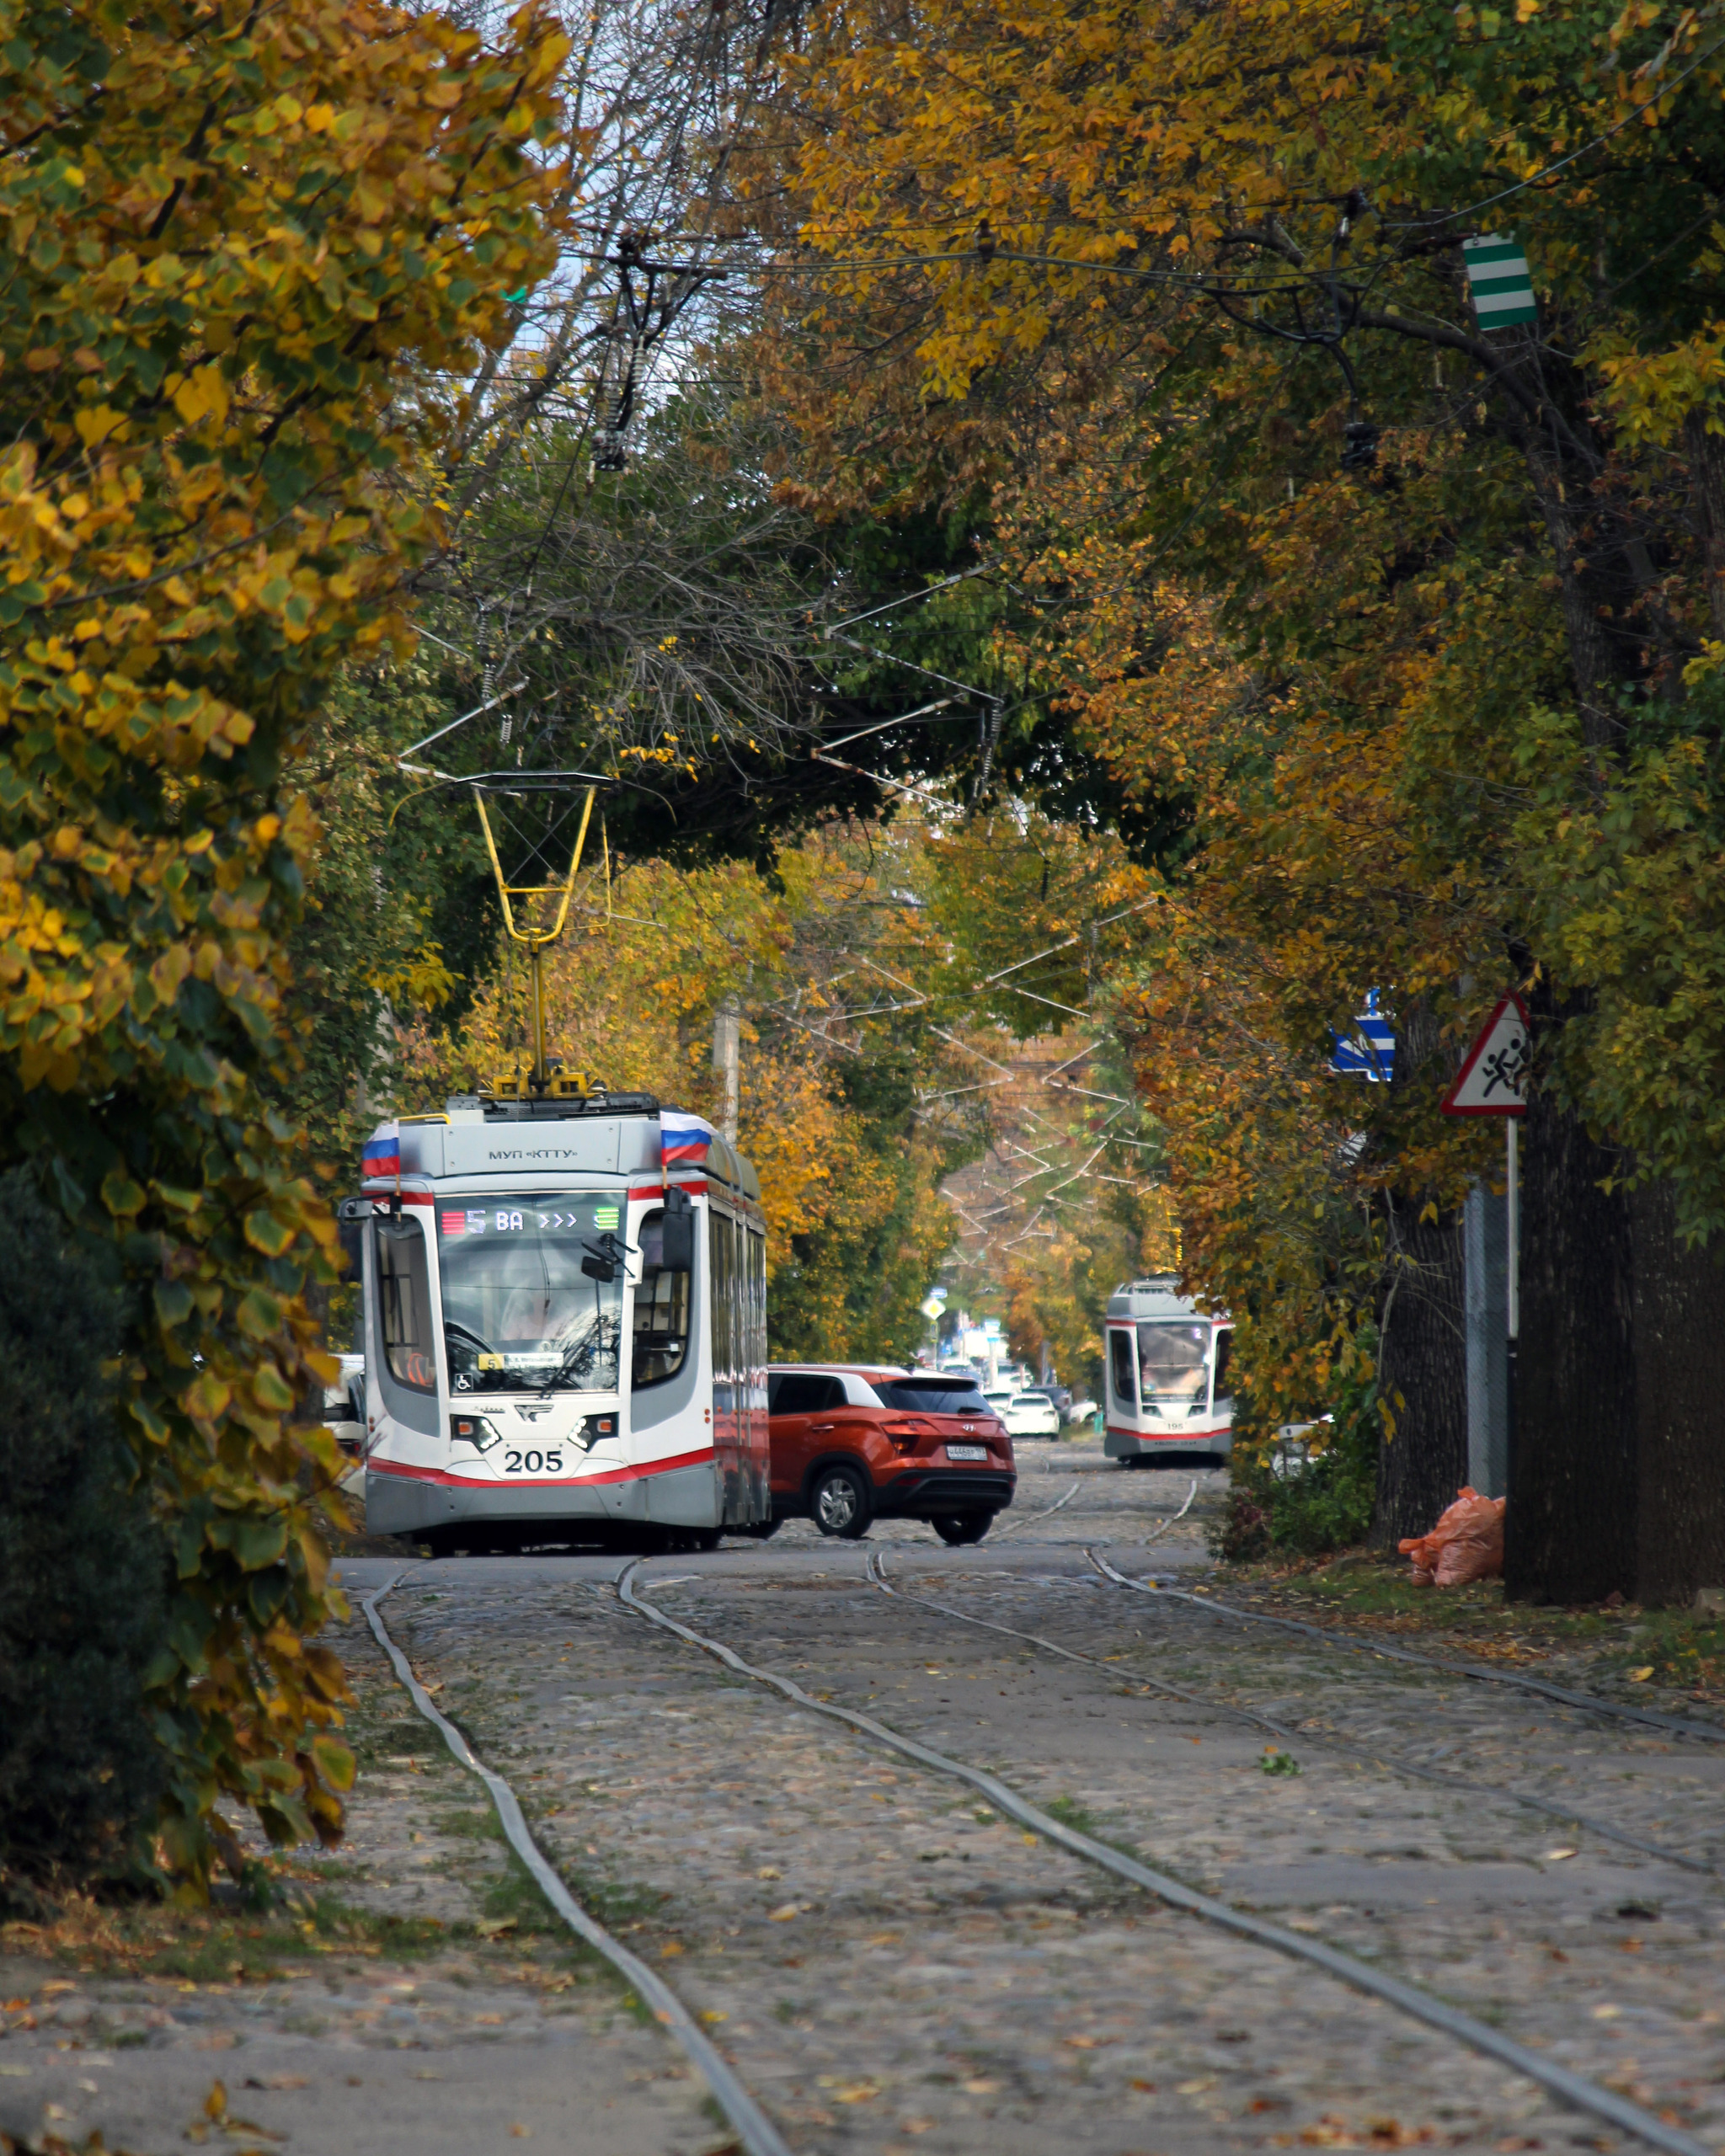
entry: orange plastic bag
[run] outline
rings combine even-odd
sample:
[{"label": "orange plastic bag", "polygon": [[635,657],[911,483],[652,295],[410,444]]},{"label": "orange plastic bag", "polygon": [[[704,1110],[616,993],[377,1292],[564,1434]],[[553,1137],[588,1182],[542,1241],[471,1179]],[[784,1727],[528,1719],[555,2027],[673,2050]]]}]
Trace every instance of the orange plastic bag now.
[{"label": "orange plastic bag", "polygon": [[1503,1572],[1505,1499],[1486,1499],[1470,1486],[1463,1487],[1427,1535],[1401,1540],[1398,1550],[1412,1558],[1413,1584],[1451,1587],[1500,1576]]}]

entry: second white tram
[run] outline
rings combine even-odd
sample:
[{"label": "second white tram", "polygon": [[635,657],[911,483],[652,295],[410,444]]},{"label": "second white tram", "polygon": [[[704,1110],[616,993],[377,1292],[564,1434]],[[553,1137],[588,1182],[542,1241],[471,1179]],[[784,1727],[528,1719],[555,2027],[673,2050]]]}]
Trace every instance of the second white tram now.
[{"label": "second white tram", "polygon": [[1233,1408],[1228,1374],[1232,1338],[1232,1321],[1225,1315],[1200,1313],[1192,1300],[1179,1294],[1173,1278],[1153,1278],[1122,1284],[1109,1299],[1104,1318],[1105,1454],[1124,1460],[1202,1452],[1220,1460],[1231,1450]]},{"label": "second white tram", "polygon": [[362,1200],[343,1209],[358,1227],[363,1253],[367,1531],[412,1536],[441,1551],[590,1540],[649,1547],[670,1539],[703,1545],[770,1521],[764,1216],[753,1166],[716,1134],[687,1143],[693,1118],[665,1114],[649,1095],[574,1099],[452,1098],[442,1115],[403,1118],[367,1145]]}]

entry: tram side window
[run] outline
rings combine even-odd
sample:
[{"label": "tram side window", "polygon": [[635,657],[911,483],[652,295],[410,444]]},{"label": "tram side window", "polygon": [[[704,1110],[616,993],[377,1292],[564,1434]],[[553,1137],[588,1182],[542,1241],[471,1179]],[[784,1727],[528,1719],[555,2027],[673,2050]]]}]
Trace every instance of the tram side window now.
[{"label": "tram side window", "polygon": [[644,1216],[639,1239],[641,1275],[633,1292],[633,1385],[637,1390],[667,1380],[681,1370],[688,1349],[692,1276],[687,1273],[663,1270],[664,1212],[657,1208]]},{"label": "tram side window", "polygon": [[1217,1406],[1231,1403],[1231,1386],[1230,1368],[1233,1334],[1231,1329],[1223,1329],[1217,1332],[1215,1353],[1215,1368],[1212,1391],[1213,1404]]},{"label": "tram side window", "polygon": [[734,1225],[729,1216],[710,1208],[709,1217],[713,1255],[713,1365],[716,1412],[729,1412],[734,1404],[729,1393],[734,1369],[734,1326],[735,1294]]},{"label": "tram side window", "polygon": [[736,1392],[732,1406],[740,1412],[749,1406],[747,1341],[747,1233],[744,1223],[733,1219],[730,1229],[731,1264],[730,1301],[731,1348],[731,1373]]},{"label": "tram side window", "polygon": [[1108,1334],[1112,1385],[1116,1399],[1122,1406],[1130,1410],[1135,1409],[1137,1401],[1132,1334],[1122,1329],[1114,1329]]},{"label": "tram side window", "polygon": [[750,1381],[756,1408],[764,1406],[767,1352],[766,1332],[766,1249],[765,1235],[750,1231],[747,1235],[750,1269],[750,1337],[749,1356]]},{"label": "tram side window", "polygon": [[423,1393],[435,1394],[436,1370],[426,1243],[417,1225],[409,1221],[398,1225],[381,1220],[376,1224],[376,1268],[381,1326],[386,1362],[392,1376],[404,1387]]}]

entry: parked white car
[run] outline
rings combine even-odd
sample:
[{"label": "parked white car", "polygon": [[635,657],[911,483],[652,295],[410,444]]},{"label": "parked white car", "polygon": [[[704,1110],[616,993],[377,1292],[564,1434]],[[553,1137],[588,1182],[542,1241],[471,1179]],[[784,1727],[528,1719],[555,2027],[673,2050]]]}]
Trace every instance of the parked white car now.
[{"label": "parked white car", "polygon": [[340,1487],[362,1502],[365,1494],[364,1442],[365,1430],[365,1366],[362,1354],[343,1353],[339,1358],[341,1370],[338,1383],[325,1387],[323,1399],[325,1423],[335,1434],[337,1444],[348,1463],[340,1477]]},{"label": "parked white car", "polygon": [[1058,1438],[1061,1428],[1059,1412],[1052,1401],[1040,1393],[999,1390],[984,1395],[1000,1417],[1012,1438]]}]

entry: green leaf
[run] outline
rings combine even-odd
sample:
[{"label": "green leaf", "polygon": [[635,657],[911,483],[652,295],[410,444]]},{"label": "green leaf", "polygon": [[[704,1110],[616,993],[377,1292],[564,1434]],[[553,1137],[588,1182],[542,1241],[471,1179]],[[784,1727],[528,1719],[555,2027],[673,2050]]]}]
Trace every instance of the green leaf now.
[{"label": "green leaf", "polygon": [[271,1213],[260,1209],[247,1214],[244,1224],[245,1239],[254,1248],[270,1257],[279,1257],[290,1247],[294,1239],[293,1231],[286,1226]]}]

